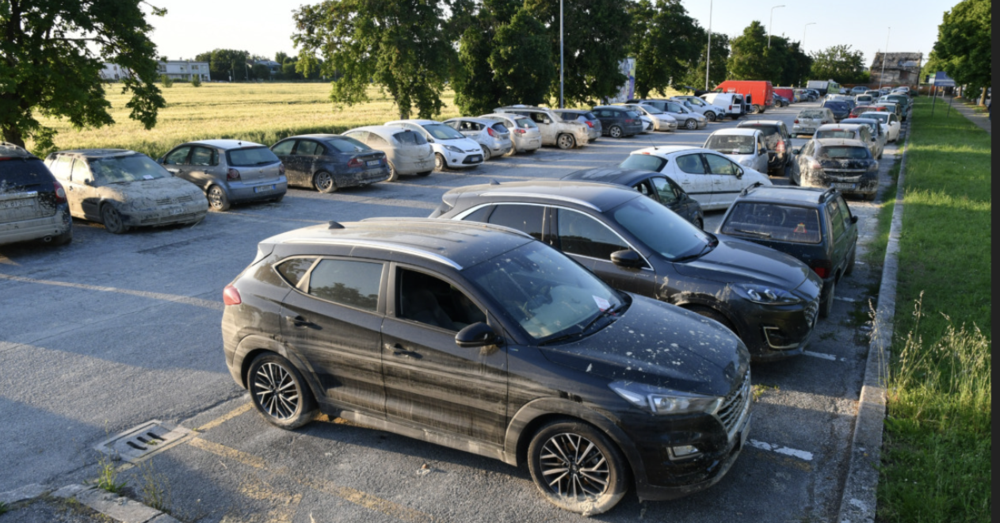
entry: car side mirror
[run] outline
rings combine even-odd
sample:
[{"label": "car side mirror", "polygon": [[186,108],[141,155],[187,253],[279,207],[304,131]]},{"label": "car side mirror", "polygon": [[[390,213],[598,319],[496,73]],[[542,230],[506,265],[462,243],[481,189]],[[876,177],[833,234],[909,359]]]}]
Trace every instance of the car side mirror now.
[{"label": "car side mirror", "polygon": [[84,179],[83,182],[84,185],[92,187],[94,186],[94,181],[90,179]]},{"label": "car side mirror", "polygon": [[426,138],[428,143],[435,143],[435,141],[432,137],[428,137]]},{"label": "car side mirror", "polygon": [[638,268],[642,267],[644,263],[641,257],[634,251],[627,249],[618,251],[612,253],[610,258],[613,263],[618,266],[628,268]]},{"label": "car side mirror", "polygon": [[793,149],[793,153],[797,155],[799,155],[801,152],[801,148],[795,148],[797,149]]},{"label": "car side mirror", "polygon": [[465,348],[478,348],[493,345],[497,343],[498,337],[493,329],[485,323],[478,322],[473,324],[469,325],[458,332],[455,337],[456,344],[460,347]]},{"label": "car side mirror", "polygon": [[737,170],[736,175],[735,175],[737,179],[741,179],[742,178],[744,174],[744,170],[740,168],[740,169]]},{"label": "car side mirror", "polygon": [[852,216],[851,219],[851,223],[854,224],[858,223],[859,219],[859,217],[857,216]]},{"label": "car side mirror", "polygon": [[548,118],[546,118],[541,122],[544,124],[551,124],[552,122],[552,120]]}]

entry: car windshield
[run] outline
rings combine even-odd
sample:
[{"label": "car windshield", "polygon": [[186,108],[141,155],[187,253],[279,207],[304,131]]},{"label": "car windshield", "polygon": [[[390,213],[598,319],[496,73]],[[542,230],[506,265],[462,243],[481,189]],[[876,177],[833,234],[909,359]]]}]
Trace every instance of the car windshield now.
[{"label": "car windshield", "polygon": [[865,147],[843,146],[824,147],[820,156],[825,159],[871,159],[870,151]]},{"label": "car windshield", "polygon": [[814,138],[817,139],[825,139],[829,138],[840,139],[856,139],[856,132],[851,130],[823,130],[816,132]]},{"label": "car windshield", "polygon": [[529,336],[541,344],[568,335],[580,335],[607,310],[620,311],[626,303],[621,295],[588,271],[561,253],[539,242],[530,242],[511,251],[462,271],[480,290],[494,299],[508,316],[519,324]]},{"label": "car windshield", "polygon": [[875,122],[871,122],[862,120],[858,118],[852,118],[841,121],[842,124],[846,124],[863,125],[867,127],[874,135],[876,132],[875,126],[878,124]]},{"label": "car windshield", "polygon": [[575,121],[579,118],[584,116],[584,113],[570,112],[559,112],[560,115],[563,121]]},{"label": "car windshield", "polygon": [[703,106],[708,104],[702,100],[698,98],[693,97],[691,98],[687,98],[686,100],[690,103],[696,106]]},{"label": "car windshield", "polygon": [[742,128],[751,128],[760,131],[764,136],[766,145],[772,150],[776,147],[781,136],[780,135],[777,127],[772,125],[750,125],[748,126],[742,126]]},{"label": "car windshield", "polygon": [[88,161],[95,181],[99,184],[106,184],[123,183],[164,178],[171,176],[164,168],[145,155],[138,154],[128,156],[96,159],[92,159]]},{"label": "car windshield", "polygon": [[278,158],[271,150],[266,147],[251,147],[253,148],[235,149],[227,152],[228,164],[232,166],[242,167],[263,165],[281,162]]},{"label": "car windshield", "polygon": [[404,131],[399,133],[394,134],[393,137],[397,142],[403,145],[423,145],[427,144],[426,139],[421,135],[415,132],[409,131]]},{"label": "car windshield", "polygon": [[825,112],[815,110],[807,110],[799,113],[798,118],[809,118],[813,119],[818,118],[822,118],[825,116]]},{"label": "car windshield", "polygon": [[705,148],[725,154],[753,154],[755,151],[755,137],[747,135],[719,135],[717,134],[712,136],[706,141]]},{"label": "car windshield", "polygon": [[842,102],[826,102],[823,106],[832,110],[847,110],[848,107],[846,103]]},{"label": "car windshield", "polygon": [[667,160],[663,159],[659,157],[641,153],[639,154],[632,154],[618,166],[624,169],[660,172],[663,167],[667,164]]},{"label": "car windshield", "polygon": [[334,138],[326,140],[325,143],[334,148],[339,152],[348,153],[368,151],[372,149],[364,144],[350,137],[343,137],[341,138]]},{"label": "car windshield", "polygon": [[611,214],[614,220],[650,249],[670,260],[696,255],[704,251],[706,247],[713,243],[714,239],[668,208],[654,201],[644,197],[637,197],[615,208]]},{"label": "car windshield", "polygon": [[427,124],[422,126],[426,131],[430,133],[432,137],[438,140],[445,140],[462,139],[466,137],[454,129],[444,124],[435,123],[433,124]]}]

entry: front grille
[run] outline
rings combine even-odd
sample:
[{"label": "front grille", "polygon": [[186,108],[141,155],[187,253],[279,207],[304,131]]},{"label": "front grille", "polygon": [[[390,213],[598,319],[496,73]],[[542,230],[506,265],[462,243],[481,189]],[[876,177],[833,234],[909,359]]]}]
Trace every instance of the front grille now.
[{"label": "front grille", "polygon": [[173,203],[172,198],[167,197],[167,198],[156,199],[156,204],[159,206],[164,206],[169,205]]},{"label": "front grille", "polygon": [[804,311],[805,316],[808,323],[811,328],[815,323],[819,309],[819,296],[806,305]]},{"label": "front grille", "polygon": [[189,203],[194,201],[194,197],[191,195],[186,195],[178,198],[177,197],[177,201],[180,203]]},{"label": "front grille", "polygon": [[738,423],[749,408],[751,396],[750,388],[751,386],[750,371],[749,368],[744,376],[742,385],[724,399],[716,415],[725,428],[729,438],[732,439],[735,435]]}]

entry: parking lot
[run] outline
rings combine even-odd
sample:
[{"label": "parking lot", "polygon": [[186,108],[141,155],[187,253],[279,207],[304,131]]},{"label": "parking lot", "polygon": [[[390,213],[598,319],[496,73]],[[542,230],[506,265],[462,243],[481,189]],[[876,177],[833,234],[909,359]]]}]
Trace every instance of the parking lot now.
[{"label": "parking lot", "polygon": [[[0,493],[34,482],[54,488],[97,477],[99,454],[93,447],[117,433],[154,419],[196,431],[145,461],[146,475],[167,484],[171,514],[184,521],[579,521],[583,517],[559,510],[542,499],[526,471],[489,459],[336,420],[323,419],[292,433],[273,428],[254,412],[244,391],[234,384],[226,368],[221,342],[222,289],[253,259],[258,241],[287,230],[331,220],[350,221],[379,216],[425,217],[440,203],[442,194],[455,187],[479,183],[555,179],[576,170],[617,164],[635,149],[657,145],[700,146],[712,131],[737,125],[730,120],[699,131],[648,134],[620,140],[605,139],[570,152],[546,147],[535,154],[490,161],[473,172],[446,172],[327,194],[291,188],[281,203],[241,206],[224,213],[212,213],[195,227],[137,230],[120,236],[107,233],[102,226],[74,221],[74,242],[63,249],[37,245],[0,248],[0,358],[4,362],[0,388],[0,438],[6,445],[0,461]],[[606,521],[830,521],[837,513],[867,349],[866,304],[879,283],[880,271],[864,264],[866,248],[875,236],[877,204],[850,199],[851,212],[860,217],[859,266],[840,286],[833,315],[819,322],[805,356],[753,367],[755,405],[748,446],[726,477],[711,489],[677,501],[640,503],[633,492],[613,511],[595,518]],[[790,130],[796,112],[819,104],[799,104],[769,111],[761,119],[783,119]],[[888,145],[880,167],[882,187],[889,185],[888,172],[896,160],[897,144]],[[147,481],[138,467],[121,472],[136,496]],[[723,213],[707,212],[706,229],[714,232]]]}]

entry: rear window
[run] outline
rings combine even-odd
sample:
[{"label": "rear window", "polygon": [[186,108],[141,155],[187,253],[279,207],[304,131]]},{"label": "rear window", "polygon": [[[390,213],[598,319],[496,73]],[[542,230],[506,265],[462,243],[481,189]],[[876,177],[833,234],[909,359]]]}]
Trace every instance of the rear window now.
[{"label": "rear window", "polygon": [[405,131],[393,135],[393,138],[399,143],[403,145],[423,145],[427,144],[426,139],[420,134],[410,131]]},{"label": "rear window", "polygon": [[667,164],[667,160],[655,156],[643,154],[632,154],[618,166],[624,169],[644,170],[649,171],[660,172],[663,167]]},{"label": "rear window", "polygon": [[332,147],[336,150],[343,153],[353,153],[357,152],[370,151],[371,148],[357,140],[347,137],[335,138],[324,141],[326,144]]},{"label": "rear window", "polygon": [[755,136],[731,135],[713,135],[706,141],[705,148],[725,154],[753,154],[755,151]]},{"label": "rear window", "polygon": [[815,209],[767,203],[753,203],[745,202],[736,204],[721,229],[722,234],[787,242],[816,244],[822,241],[819,226],[819,212]]},{"label": "rear window", "polygon": [[744,125],[739,128],[745,128],[754,129],[759,131],[766,137],[777,134],[779,132],[777,127],[772,125]]},{"label": "rear window", "polygon": [[560,114],[563,121],[576,121],[583,114],[579,113],[567,112],[562,112],[558,114]]},{"label": "rear window", "polygon": [[840,130],[827,130],[825,131],[816,131],[814,138],[817,139],[835,138],[839,139],[856,139],[856,131]]},{"label": "rear window", "polygon": [[862,117],[867,118],[875,119],[883,123],[888,123],[889,118],[889,114],[884,112],[867,112],[861,114]]},{"label": "rear window", "polygon": [[535,123],[531,119],[527,118],[518,118],[514,120],[518,127],[524,129],[536,129],[537,127]]},{"label": "rear window", "polygon": [[848,107],[846,103],[842,102],[826,102],[823,107],[834,109],[846,110]]},{"label": "rear window", "polygon": [[501,123],[496,123],[491,126],[493,130],[494,130],[500,133],[504,133],[505,134],[509,132],[508,128],[504,125]]},{"label": "rear window", "polygon": [[821,154],[821,157],[831,159],[871,159],[871,155],[867,147],[840,146],[824,147]]},{"label": "rear window", "polygon": [[294,287],[298,286],[302,278],[315,261],[315,258],[294,258],[278,265],[276,269],[281,275],[285,279]]},{"label": "rear window", "polygon": [[798,118],[823,118],[825,115],[825,113],[821,111],[811,110],[807,110],[799,113]]},{"label": "rear window", "polygon": [[41,160],[36,158],[15,158],[11,159],[0,159],[0,193],[18,191],[25,187],[53,181],[53,177],[49,170]]},{"label": "rear window", "polygon": [[261,146],[227,151],[228,165],[233,166],[242,167],[264,165],[281,162],[271,150],[266,147]]}]

